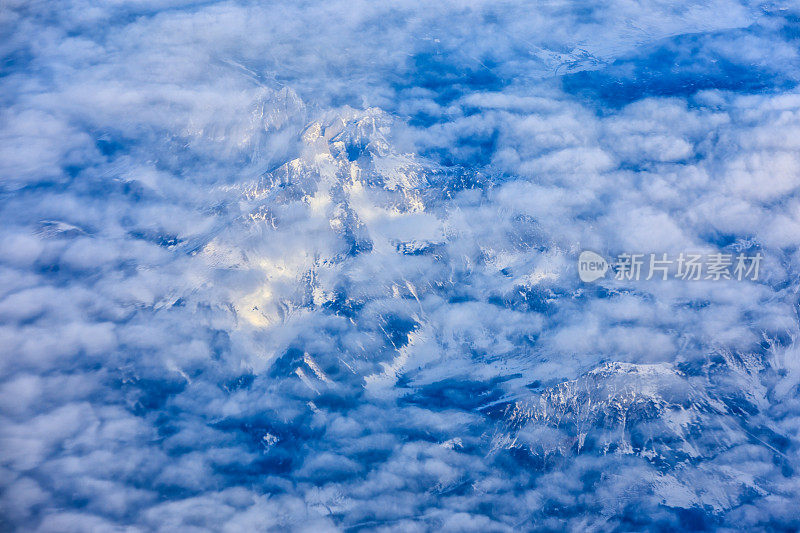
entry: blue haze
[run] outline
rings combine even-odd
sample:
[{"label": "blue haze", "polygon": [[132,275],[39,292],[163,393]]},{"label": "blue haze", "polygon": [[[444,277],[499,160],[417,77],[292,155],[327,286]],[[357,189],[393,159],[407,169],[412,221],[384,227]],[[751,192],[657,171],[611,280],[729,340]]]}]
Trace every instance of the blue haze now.
[{"label": "blue haze", "polygon": [[[329,2],[9,0],[0,7],[0,461],[0,530],[52,532],[119,531],[794,531],[800,529],[800,306],[800,8],[789,0],[471,2]],[[580,281],[574,264],[584,248],[602,253],[760,252],[765,258],[757,281]]]}]

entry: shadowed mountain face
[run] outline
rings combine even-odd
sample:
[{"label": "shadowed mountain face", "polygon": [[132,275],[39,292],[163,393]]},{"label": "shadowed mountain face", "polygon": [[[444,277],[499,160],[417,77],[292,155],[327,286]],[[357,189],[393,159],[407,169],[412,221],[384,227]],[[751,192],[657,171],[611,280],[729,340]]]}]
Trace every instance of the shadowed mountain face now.
[{"label": "shadowed mountain face", "polygon": [[[798,523],[798,289],[800,218],[798,14],[791,3],[703,2],[537,3],[422,4],[203,2],[10,4],[0,23],[8,28],[0,71],[0,346],[0,531],[505,531],[796,530]],[[761,256],[758,274],[680,278],[675,270],[646,279],[651,257]],[[584,249],[604,261],[623,253],[642,254],[644,276],[616,276],[614,268],[593,282],[581,282],[576,261]]]}]

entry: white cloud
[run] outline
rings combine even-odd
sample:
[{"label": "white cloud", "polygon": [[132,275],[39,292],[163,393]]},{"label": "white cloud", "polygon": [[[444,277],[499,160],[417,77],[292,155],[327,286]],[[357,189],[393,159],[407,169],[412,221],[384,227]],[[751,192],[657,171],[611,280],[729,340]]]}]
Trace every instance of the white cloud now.
[{"label": "white cloud", "polygon": [[[796,299],[798,266],[798,67],[791,7],[741,1],[523,5],[488,2],[288,3],[149,1],[90,3],[76,0],[55,6],[42,2],[7,4],[0,23],[10,31],[2,46],[0,147],[0,526],[33,531],[128,531],[382,528],[386,530],[564,528],[794,527],[798,373]],[[604,254],[750,250],[764,253],[759,282],[579,282],[573,262],[583,248]]]}]

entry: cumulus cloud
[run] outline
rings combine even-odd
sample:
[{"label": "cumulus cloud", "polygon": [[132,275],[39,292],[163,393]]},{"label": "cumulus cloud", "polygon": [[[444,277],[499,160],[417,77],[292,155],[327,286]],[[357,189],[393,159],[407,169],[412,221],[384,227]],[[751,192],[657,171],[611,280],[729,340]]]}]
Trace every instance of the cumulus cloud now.
[{"label": "cumulus cloud", "polygon": [[[798,329],[797,302],[800,233],[798,143],[800,112],[797,11],[790,2],[719,1],[533,5],[489,2],[291,3],[161,1],[75,2],[10,2],[2,13],[0,152],[0,528],[26,531],[475,530],[797,528]],[[609,257],[621,253],[762,253],[758,280],[603,280],[585,285],[576,274],[576,257],[585,248]]]}]

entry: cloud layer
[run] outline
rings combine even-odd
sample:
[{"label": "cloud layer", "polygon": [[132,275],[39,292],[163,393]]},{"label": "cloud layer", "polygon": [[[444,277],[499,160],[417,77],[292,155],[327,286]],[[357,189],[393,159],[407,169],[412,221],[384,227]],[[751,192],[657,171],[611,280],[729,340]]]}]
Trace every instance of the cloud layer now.
[{"label": "cloud layer", "polygon": [[[10,2],[1,13],[0,134],[0,529],[35,531],[425,531],[798,529],[798,430],[800,426],[797,292],[800,267],[800,106],[797,8],[790,2],[611,2],[606,5],[555,2],[537,5],[512,2],[332,2]],[[574,262],[584,248],[602,253],[760,252],[765,257],[757,281],[579,281]]]}]

